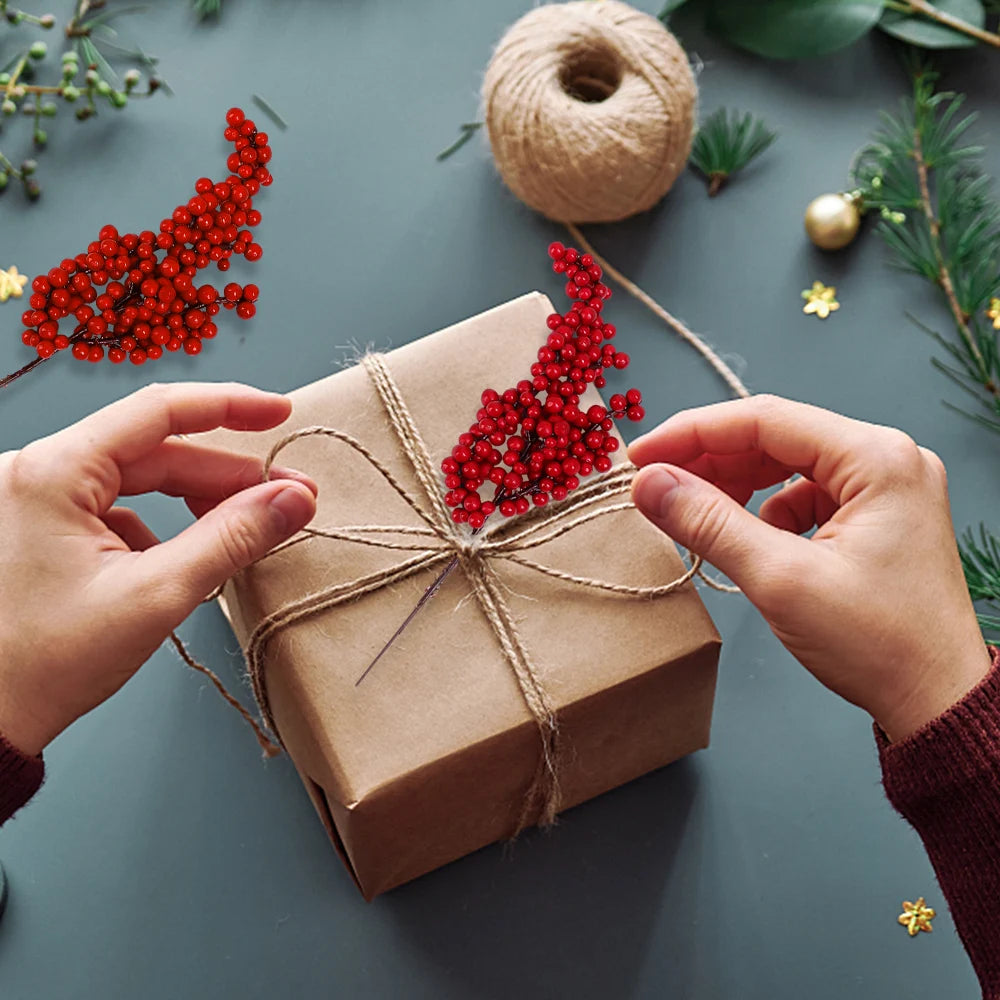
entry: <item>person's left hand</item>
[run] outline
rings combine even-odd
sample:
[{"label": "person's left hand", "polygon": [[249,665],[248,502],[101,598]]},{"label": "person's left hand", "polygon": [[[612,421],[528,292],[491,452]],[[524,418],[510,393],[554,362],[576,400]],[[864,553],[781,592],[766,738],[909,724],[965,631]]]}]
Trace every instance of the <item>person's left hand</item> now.
[{"label": "person's left hand", "polygon": [[[220,427],[261,431],[282,424],[292,410],[288,398],[241,385],[179,384],[150,386],[60,432],[0,456],[0,734],[26,754],[36,754],[69,724],[116,692],[152,654],[170,632],[217,586],[302,528],[314,516],[316,486],[306,475],[272,468],[270,482],[262,483],[261,461],[187,441],[179,436]],[[114,505],[118,497],[156,491],[185,498],[199,520],[175,537],[161,543],[133,511]]]}]

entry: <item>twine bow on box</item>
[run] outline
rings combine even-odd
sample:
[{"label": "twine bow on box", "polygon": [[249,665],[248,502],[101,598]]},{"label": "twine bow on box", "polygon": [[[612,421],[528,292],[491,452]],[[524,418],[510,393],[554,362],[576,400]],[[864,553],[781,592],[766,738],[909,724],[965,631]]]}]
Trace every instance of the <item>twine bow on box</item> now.
[{"label": "twine bow on box", "polygon": [[527,791],[518,830],[532,824],[551,825],[559,809],[561,746],[555,709],[521,637],[497,571],[497,562],[511,562],[569,584],[627,597],[656,598],[673,593],[698,574],[716,589],[732,589],[701,574],[701,558],[694,558],[691,567],[679,578],[659,586],[631,586],[575,575],[539,563],[523,554],[595,519],[633,508],[630,500],[596,506],[603,501],[629,492],[634,466],[626,462],[587,483],[559,504],[536,511],[522,530],[475,534],[452,521],[432,459],[382,355],[366,354],[360,361],[375,387],[390,423],[427,499],[414,497],[366,446],[342,430],[317,425],[298,430],[277,441],[264,462],[265,481],[278,454],[293,442],[307,437],[327,437],[342,442],[364,457],[425,524],[421,525],[362,525],[333,528],[307,528],[299,535],[274,549],[268,556],[313,538],[326,538],[414,554],[391,566],[302,596],[264,617],[249,636],[245,656],[254,694],[267,727],[279,738],[263,675],[266,643],[278,632],[306,618],[400,582],[416,574],[439,567],[460,568],[494,632],[540,735],[541,754],[536,772]]}]

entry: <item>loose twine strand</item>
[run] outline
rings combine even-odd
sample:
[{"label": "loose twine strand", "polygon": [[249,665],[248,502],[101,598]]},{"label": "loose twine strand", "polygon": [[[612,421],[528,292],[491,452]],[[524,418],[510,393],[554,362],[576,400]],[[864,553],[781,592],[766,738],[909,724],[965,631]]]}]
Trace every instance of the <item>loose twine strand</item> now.
[{"label": "loose twine strand", "polygon": [[[430,453],[381,354],[369,354],[360,359],[384,406],[389,423],[429,502],[429,508],[411,494],[365,445],[337,427],[307,426],[284,437],[272,447],[262,467],[265,481],[277,456],[294,441],[321,436],[345,444],[366,460],[426,525],[356,525],[339,528],[308,528],[258,561],[263,561],[290,547],[315,538],[335,539],[388,550],[416,552],[397,564],[307,594],[266,615],[251,632],[245,651],[249,679],[265,726],[280,741],[265,682],[265,652],[270,639],[293,624],[452,561],[457,563],[491,626],[539,733],[540,753],[538,766],[528,789],[515,833],[533,823],[551,826],[559,809],[562,746],[555,708],[522,639],[496,568],[497,561],[511,562],[569,584],[626,597],[654,599],[673,593],[698,574],[714,589],[732,589],[702,574],[700,557],[692,557],[691,567],[674,581],[656,586],[633,586],[572,574],[526,558],[522,552],[543,545],[596,519],[633,508],[631,502],[605,503],[608,499],[628,493],[635,467],[626,462],[575,491],[571,498],[535,514],[528,525],[512,534],[501,530],[473,536],[454,523],[441,495]],[[170,637],[185,663],[208,676],[226,700],[249,722],[267,756],[279,752],[262,727],[225,689],[217,677],[191,657],[175,634]]]},{"label": "loose twine strand", "polygon": [[752,395],[750,391],[737,375],[715,351],[703,339],[670,313],[647,293],[618,270],[596,251],[574,223],[566,222],[565,226],[572,236],[586,252],[590,253],[598,264],[635,298],[641,302],[672,329],[687,343],[696,350],[723,379],[737,397],[748,398]]}]

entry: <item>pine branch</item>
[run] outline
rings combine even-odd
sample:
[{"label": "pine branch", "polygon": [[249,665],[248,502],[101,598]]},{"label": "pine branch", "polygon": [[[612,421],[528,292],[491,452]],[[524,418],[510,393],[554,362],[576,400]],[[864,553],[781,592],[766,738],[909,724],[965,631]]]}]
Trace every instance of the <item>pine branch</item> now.
[{"label": "pine branch", "polygon": [[978,617],[981,625],[987,638],[1000,639],[1000,540],[981,524],[977,538],[972,529],[968,529],[959,541],[959,550],[970,596],[990,613],[979,612]]},{"label": "pine branch", "polygon": [[690,160],[692,165],[708,179],[708,195],[714,198],[732,175],[743,169],[754,159],[770,147],[777,138],[777,134],[766,126],[762,120],[747,112],[741,116],[738,112],[720,108],[711,114],[700,126],[694,139]]},{"label": "pine branch", "polygon": [[860,152],[852,169],[852,181],[862,195],[864,208],[878,210],[882,216],[877,228],[899,268],[924,278],[938,288],[953,322],[954,337],[935,337],[959,367],[935,363],[940,370],[974,397],[991,415],[967,414],[994,430],[1000,417],[1000,358],[996,331],[985,321],[984,310],[1000,286],[1000,206],[990,192],[991,181],[981,168],[982,148],[967,142],[966,135],[977,116],[962,113],[964,96],[934,90],[936,75],[919,65],[914,67],[914,93],[897,115],[882,114],[882,126],[871,144]]}]

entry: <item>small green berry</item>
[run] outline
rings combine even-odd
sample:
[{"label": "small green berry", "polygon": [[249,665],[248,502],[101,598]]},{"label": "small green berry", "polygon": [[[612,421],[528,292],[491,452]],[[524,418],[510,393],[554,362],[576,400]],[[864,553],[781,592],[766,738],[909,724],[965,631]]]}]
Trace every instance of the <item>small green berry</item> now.
[{"label": "small green berry", "polygon": [[62,95],[65,100],[69,102],[74,102],[80,97],[80,90],[76,87],[72,85],[67,85],[62,88]]},{"label": "small green berry", "polygon": [[124,83],[127,90],[131,90],[140,82],[141,76],[140,72],[134,68],[127,71],[124,76]]},{"label": "small green berry", "polygon": [[44,29],[50,29],[55,26],[56,20],[55,15],[48,13],[41,16],[38,22],[40,27]]},{"label": "small green berry", "polygon": [[96,87],[97,93],[102,96],[108,96],[111,92],[111,86],[106,80],[100,79],[97,82]]},{"label": "small green berry", "polygon": [[9,116],[15,114],[17,110],[17,106],[11,99],[5,99],[0,106],[0,111],[4,115]]},{"label": "small green berry", "polygon": [[79,67],[77,63],[73,62],[63,63],[62,70],[63,81],[67,81],[73,78],[77,74]]},{"label": "small green berry", "polygon": [[0,86],[6,86],[10,81],[10,73],[4,72],[0,74]]},{"label": "small green berry", "polygon": [[27,177],[31,176],[37,168],[37,162],[33,159],[28,159],[23,161],[20,168],[22,176]]},{"label": "small green berry", "polygon": [[41,129],[35,129],[33,138],[35,145],[39,147],[44,147],[47,142],[47,134],[45,130]]},{"label": "small green berry", "polygon": [[127,95],[124,92],[114,91],[110,94],[109,99],[110,103],[116,108],[123,108],[127,105],[128,101]]},{"label": "small green berry", "polygon": [[0,171],[0,191],[2,191],[7,187],[9,180],[9,174],[5,171]]},{"label": "small green berry", "polygon": [[33,201],[37,201],[41,194],[41,188],[37,181],[33,179],[28,179],[24,184],[25,193],[29,200]]},{"label": "small green berry", "polygon": [[37,60],[44,59],[48,51],[47,44],[43,41],[41,40],[33,42],[28,51],[30,58]]},{"label": "small green berry", "polygon": [[40,110],[43,117],[54,117],[57,113],[58,109],[56,104],[50,101],[46,101],[41,103]]},{"label": "small green berry", "polygon": [[78,58],[77,53],[73,50],[68,50],[63,53],[61,58],[63,63],[70,62],[77,62]]},{"label": "small green berry", "polygon": [[78,120],[83,121],[94,115],[94,110],[89,106],[84,106],[76,109],[75,115]]},{"label": "small green berry", "polygon": [[93,86],[98,83],[99,77],[95,68],[88,68],[85,75],[85,79],[88,86]]}]

